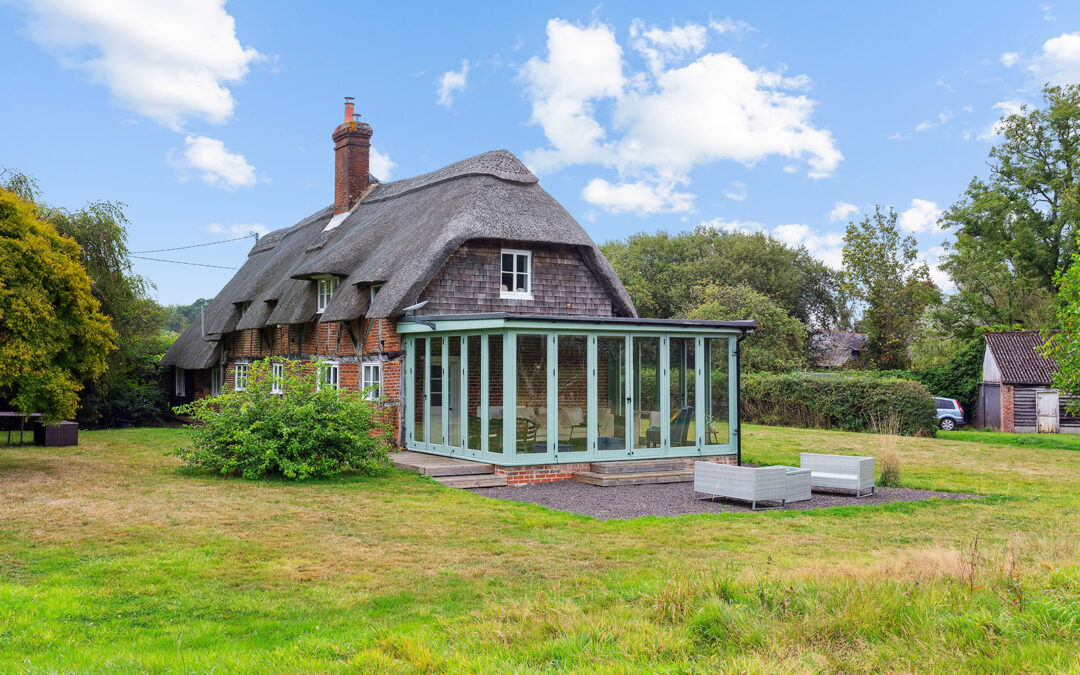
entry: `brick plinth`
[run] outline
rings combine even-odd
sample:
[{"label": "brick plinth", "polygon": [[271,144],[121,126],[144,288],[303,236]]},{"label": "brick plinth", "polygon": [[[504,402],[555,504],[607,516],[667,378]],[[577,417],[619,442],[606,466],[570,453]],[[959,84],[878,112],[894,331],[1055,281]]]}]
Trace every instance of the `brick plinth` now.
[{"label": "brick plinth", "polygon": [[1000,402],[1001,416],[1001,432],[1011,433],[1015,432],[1014,401],[1014,386],[1002,384],[1000,388],[1001,404]]},{"label": "brick plinth", "polygon": [[[572,480],[575,473],[591,470],[591,462],[582,463],[550,464],[523,466],[505,466],[495,465],[494,474],[506,476],[508,485],[517,485]],[[693,468],[694,461],[703,461],[735,465],[737,460],[735,455],[677,458],[683,460],[685,468]]]}]

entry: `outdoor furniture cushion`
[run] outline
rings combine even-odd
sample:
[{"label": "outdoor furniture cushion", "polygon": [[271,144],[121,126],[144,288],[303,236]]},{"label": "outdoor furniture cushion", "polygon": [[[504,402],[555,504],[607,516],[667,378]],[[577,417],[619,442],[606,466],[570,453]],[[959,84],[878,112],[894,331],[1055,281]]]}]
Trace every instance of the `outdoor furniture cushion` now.
[{"label": "outdoor furniture cushion", "polygon": [[786,502],[787,470],[784,466],[752,467],[738,466],[698,461],[695,464],[694,488],[696,492],[714,498],[725,498],[751,502],[751,509],[756,511],[758,502],[774,502],[781,506]]},{"label": "outdoor furniture cushion", "polygon": [[842,489],[855,491],[855,497],[867,496],[874,493],[874,458],[853,456],[810,453],[800,453],[800,467],[811,471],[811,487],[817,489]]}]

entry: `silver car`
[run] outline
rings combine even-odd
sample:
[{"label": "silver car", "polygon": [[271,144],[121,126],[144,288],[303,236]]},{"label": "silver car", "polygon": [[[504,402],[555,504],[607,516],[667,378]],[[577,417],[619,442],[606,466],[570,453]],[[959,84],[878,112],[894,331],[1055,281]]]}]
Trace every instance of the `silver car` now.
[{"label": "silver car", "polygon": [[941,430],[949,431],[964,424],[964,412],[959,400],[948,398],[935,397],[937,412],[938,423]]}]

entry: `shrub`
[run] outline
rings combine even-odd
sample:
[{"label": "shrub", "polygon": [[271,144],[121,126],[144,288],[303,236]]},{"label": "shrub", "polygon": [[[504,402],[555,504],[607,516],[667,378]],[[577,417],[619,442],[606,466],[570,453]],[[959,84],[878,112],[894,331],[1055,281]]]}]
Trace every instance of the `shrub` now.
[{"label": "shrub", "polygon": [[871,422],[873,431],[878,437],[878,450],[875,454],[876,462],[880,472],[875,485],[882,487],[900,487],[900,471],[901,465],[899,453],[899,417],[891,412],[883,418],[871,413]]},{"label": "shrub", "polygon": [[175,409],[177,413],[191,415],[195,422],[186,428],[192,443],[175,451],[187,467],[210,470],[226,475],[237,475],[251,479],[274,475],[295,480],[338,474],[347,469],[371,475],[388,465],[389,430],[382,420],[382,412],[376,403],[364,400],[361,394],[316,386],[317,370],[298,362],[273,359],[285,366],[280,382],[282,393],[273,393],[272,359],[250,364],[247,390],[227,391],[216,397],[201,399]]},{"label": "shrub", "polygon": [[869,431],[874,429],[874,419],[885,419],[895,414],[898,433],[902,435],[934,435],[936,428],[936,408],[932,397],[922,384],[906,380],[851,374],[821,376],[809,373],[763,374],[748,375],[743,382],[743,417],[747,422],[774,425],[810,427],[851,431]]}]

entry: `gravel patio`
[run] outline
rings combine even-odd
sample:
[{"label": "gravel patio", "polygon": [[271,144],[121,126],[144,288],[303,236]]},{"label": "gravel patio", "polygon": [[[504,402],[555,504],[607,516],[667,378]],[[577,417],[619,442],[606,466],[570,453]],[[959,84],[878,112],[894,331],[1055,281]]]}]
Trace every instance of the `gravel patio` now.
[{"label": "gravel patio", "polygon": [[[601,520],[629,519],[645,516],[675,516],[689,514],[751,512],[749,503],[695,499],[692,482],[604,487],[600,487],[572,481],[557,482],[489,488],[476,488],[469,491],[486,497],[539,504],[550,508],[594,517]],[[841,493],[814,492],[811,500],[788,504],[784,510],[802,510],[846,506],[868,506],[899,502],[908,502],[932,499],[972,499],[978,495],[900,488],[877,488],[874,495],[860,498]]]}]

